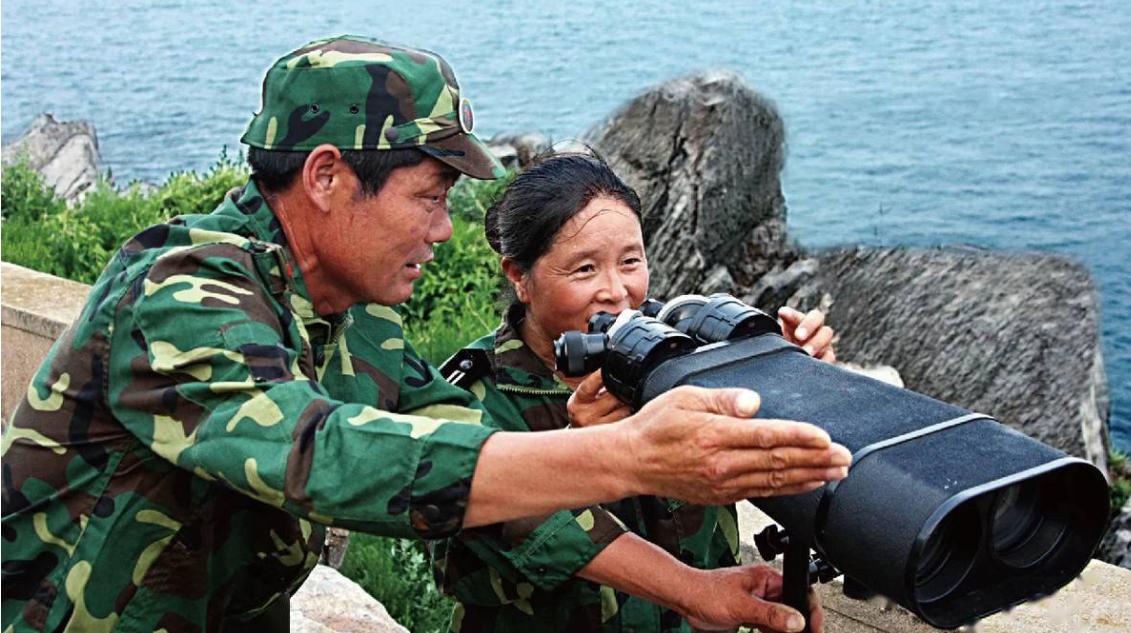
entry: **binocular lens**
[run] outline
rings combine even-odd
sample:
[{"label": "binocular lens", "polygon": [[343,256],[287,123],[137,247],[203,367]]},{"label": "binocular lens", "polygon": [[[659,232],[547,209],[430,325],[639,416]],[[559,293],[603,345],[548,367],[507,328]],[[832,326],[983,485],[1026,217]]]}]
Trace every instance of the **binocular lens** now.
[{"label": "binocular lens", "polygon": [[999,492],[993,503],[991,523],[991,543],[994,553],[999,560],[1013,567],[1023,568],[1039,563],[1056,548],[1064,535],[1067,524],[1050,503],[1054,491],[1033,481],[1010,486]]},{"label": "binocular lens", "polygon": [[555,356],[558,369],[568,376],[574,377],[585,375],[600,368],[605,356],[605,334],[585,334],[575,331],[570,331],[563,334],[554,344]]},{"label": "binocular lens", "polygon": [[929,603],[946,597],[962,583],[975,562],[977,544],[980,538],[977,511],[974,506],[967,504],[960,506],[945,518],[929,537],[920,552],[915,577],[915,598],[922,603]]}]

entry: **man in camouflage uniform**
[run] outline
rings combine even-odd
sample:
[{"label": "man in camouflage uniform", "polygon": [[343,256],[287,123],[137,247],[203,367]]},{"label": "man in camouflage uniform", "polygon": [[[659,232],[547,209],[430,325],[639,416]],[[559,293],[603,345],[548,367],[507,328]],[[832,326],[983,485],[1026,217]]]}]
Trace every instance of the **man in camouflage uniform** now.
[{"label": "man in camouflage uniform", "polygon": [[[245,133],[254,179],[209,215],[183,217],[144,230],[121,247],[96,282],[79,317],[49,351],[3,437],[3,631],[285,631],[286,600],[315,564],[326,524],[388,535],[436,538],[475,526],[638,494],[659,494],[713,503],[812,486],[843,460],[822,432],[808,425],[749,420],[757,401],[739,390],[676,390],[617,427],[562,434],[493,433],[468,394],[446,384],[405,343],[392,305],[407,299],[433,244],[451,236],[445,197],[458,171],[478,179],[498,176],[502,169],[471,133],[471,112],[448,65],[433,54],[352,37],[313,42],[275,62],[264,79],[262,108]],[[767,447],[790,446],[806,455],[789,469],[776,468]],[[534,495],[519,483],[525,474],[547,478],[565,468],[574,474],[571,481],[550,481]],[[791,610],[781,607],[750,618],[784,623]]]}]

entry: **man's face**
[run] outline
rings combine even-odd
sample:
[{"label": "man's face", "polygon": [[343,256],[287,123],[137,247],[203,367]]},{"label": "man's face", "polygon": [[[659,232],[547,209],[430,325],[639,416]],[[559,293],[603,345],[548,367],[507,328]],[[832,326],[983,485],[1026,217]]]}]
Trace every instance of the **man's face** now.
[{"label": "man's face", "polygon": [[411,296],[414,281],[422,275],[421,266],[433,259],[433,244],[449,240],[453,232],[447,205],[447,196],[455,177],[450,168],[428,156],[421,164],[395,169],[375,196],[365,196],[353,171],[346,168],[342,187],[335,187],[332,209],[325,220],[330,223],[322,233],[319,260],[326,272],[325,279],[348,291],[355,302],[375,302],[387,305],[402,303]]}]

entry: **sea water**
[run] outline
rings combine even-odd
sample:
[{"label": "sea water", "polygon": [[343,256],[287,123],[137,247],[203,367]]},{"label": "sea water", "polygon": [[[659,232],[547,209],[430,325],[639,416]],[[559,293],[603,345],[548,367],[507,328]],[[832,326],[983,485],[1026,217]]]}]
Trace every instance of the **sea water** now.
[{"label": "sea water", "polygon": [[138,2],[4,1],[2,7],[2,129],[5,142],[18,135],[37,113],[48,110],[61,119],[88,119],[96,125],[105,163],[120,184],[135,178],[160,182],[172,170],[201,169],[214,162],[223,146],[238,152],[238,138],[259,101],[259,81],[270,60],[308,40],[332,34],[359,33],[437,50],[453,64],[477,111],[478,132],[540,131],[558,140],[576,137],[627,99],[656,83],[700,68],[732,68],[777,105],[786,123],[788,151],[784,180],[791,233],[807,246],[970,244],[994,249],[1051,251],[1077,259],[1091,268],[1099,285],[1106,366],[1113,403],[1111,427],[1118,447],[1131,450],[1131,67],[1131,2],[983,2],[902,1],[858,3],[701,1],[693,3],[645,2],[374,2],[370,1],[230,3],[213,0]]}]

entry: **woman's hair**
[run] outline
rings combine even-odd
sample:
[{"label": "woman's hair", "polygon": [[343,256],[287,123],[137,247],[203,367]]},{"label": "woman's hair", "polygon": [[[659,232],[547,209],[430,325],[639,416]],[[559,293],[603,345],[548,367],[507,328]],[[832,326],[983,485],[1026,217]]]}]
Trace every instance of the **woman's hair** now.
[{"label": "woman's hair", "polygon": [[523,271],[529,270],[540,257],[548,251],[561,227],[596,197],[607,197],[622,202],[640,219],[640,200],[635,191],[623,182],[600,156],[594,153],[564,153],[544,155],[536,159],[530,168],[519,174],[487,212],[484,221],[487,240],[496,252],[515,261]]}]

